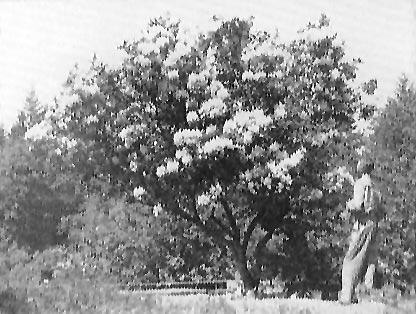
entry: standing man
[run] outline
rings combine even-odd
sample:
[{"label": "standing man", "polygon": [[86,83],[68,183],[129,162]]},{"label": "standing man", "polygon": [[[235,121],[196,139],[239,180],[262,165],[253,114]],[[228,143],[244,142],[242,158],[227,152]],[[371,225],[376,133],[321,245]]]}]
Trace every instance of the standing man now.
[{"label": "standing man", "polygon": [[347,252],[343,261],[342,274],[342,289],[339,296],[339,301],[344,304],[349,304],[357,301],[355,291],[358,284],[362,279],[364,273],[364,282],[367,289],[373,288],[373,280],[377,258],[377,249],[375,241],[377,233],[377,225],[380,217],[381,203],[380,193],[375,190],[371,175],[374,169],[374,164],[369,162],[362,162],[356,167],[361,177],[354,183],[354,198],[347,202],[346,209],[350,213],[354,220],[354,224],[349,241],[349,247]]}]

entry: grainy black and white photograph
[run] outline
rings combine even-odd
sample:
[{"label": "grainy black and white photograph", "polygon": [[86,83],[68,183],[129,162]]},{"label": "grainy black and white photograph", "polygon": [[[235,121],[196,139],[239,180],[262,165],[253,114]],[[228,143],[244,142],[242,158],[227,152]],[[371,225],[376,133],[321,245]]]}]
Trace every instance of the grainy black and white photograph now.
[{"label": "grainy black and white photograph", "polygon": [[416,314],[416,0],[255,0],[151,0],[0,0],[0,314],[108,313],[113,314]]}]

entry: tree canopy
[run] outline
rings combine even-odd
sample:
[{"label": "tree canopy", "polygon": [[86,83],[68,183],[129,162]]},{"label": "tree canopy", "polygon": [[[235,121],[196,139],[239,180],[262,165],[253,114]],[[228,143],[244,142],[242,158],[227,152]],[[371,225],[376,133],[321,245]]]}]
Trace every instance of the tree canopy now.
[{"label": "tree canopy", "polygon": [[[355,72],[360,61],[347,56],[342,42],[329,26],[329,21],[323,16],[318,24],[310,24],[291,42],[281,42],[277,34],[253,30],[252,21],[236,19],[221,21],[216,29],[199,35],[195,40],[189,39],[179,22],[161,18],[152,20],[140,39],[122,46],[126,56],[121,66],[112,69],[94,61],[89,76],[81,78],[74,74],[68,81],[68,89],[71,100],[56,130],[84,147],[82,160],[91,164],[91,177],[107,178],[126,196],[151,206],[155,212],[162,211],[191,223],[195,231],[211,239],[230,252],[247,288],[255,288],[266,271],[285,273],[289,282],[304,281],[315,273],[314,269],[325,267],[335,270],[337,265],[328,249],[342,242],[341,211],[346,194],[342,187],[348,186],[352,179],[347,170],[352,164],[363,141],[356,123],[371,117],[373,108],[362,101],[362,94],[374,92],[367,84],[361,89],[355,81]],[[299,273],[302,266],[293,271],[296,257],[302,257],[312,271]],[[285,264],[292,272],[281,272]]]},{"label": "tree canopy", "polygon": [[367,147],[368,154],[375,161],[377,181],[384,199],[384,218],[380,226],[381,232],[380,240],[381,248],[381,258],[383,270],[387,277],[388,281],[397,285],[403,289],[410,289],[410,285],[415,283],[416,252],[415,233],[416,222],[415,203],[416,183],[415,179],[416,171],[415,163],[416,153],[416,123],[414,118],[416,114],[416,91],[414,86],[403,76],[398,85],[395,97],[390,99],[388,103],[382,110],[376,120],[374,132]]}]

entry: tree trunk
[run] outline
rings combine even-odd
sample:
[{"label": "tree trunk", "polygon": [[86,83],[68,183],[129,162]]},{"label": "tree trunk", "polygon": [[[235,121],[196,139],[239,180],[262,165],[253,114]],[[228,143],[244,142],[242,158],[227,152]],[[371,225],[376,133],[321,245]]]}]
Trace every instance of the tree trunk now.
[{"label": "tree trunk", "polygon": [[247,258],[245,253],[241,247],[237,247],[239,248],[233,248],[232,252],[233,252],[235,264],[237,270],[240,275],[243,282],[244,288],[244,294],[252,290],[255,294],[257,290],[259,283],[259,279],[254,276],[247,266]]}]

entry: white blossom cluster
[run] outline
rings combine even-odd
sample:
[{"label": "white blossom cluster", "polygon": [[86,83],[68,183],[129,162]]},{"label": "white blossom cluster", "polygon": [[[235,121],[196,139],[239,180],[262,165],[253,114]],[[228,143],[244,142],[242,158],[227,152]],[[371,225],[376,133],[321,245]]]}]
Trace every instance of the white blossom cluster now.
[{"label": "white blossom cluster", "polygon": [[147,192],[146,191],[143,187],[139,186],[139,187],[134,188],[133,193],[133,195],[136,199],[141,200],[143,195]]},{"label": "white blossom cluster", "polygon": [[192,156],[186,148],[182,148],[184,149],[178,150],[176,151],[175,156],[176,159],[181,161],[184,165],[188,165],[190,164],[192,160]]},{"label": "white blossom cluster", "polygon": [[303,147],[292,153],[294,154],[288,155],[285,151],[284,153],[285,157],[278,162],[272,160],[267,163],[267,168],[270,170],[272,177],[281,179],[280,180],[284,183],[289,185],[293,182],[288,171],[290,169],[295,167],[299,164],[307,150]]},{"label": "white blossom cluster", "polygon": [[327,140],[329,140],[338,135],[339,133],[336,129],[332,129],[327,132],[320,132],[315,135],[312,139],[312,145],[319,147],[323,145],[329,141]]},{"label": "white blossom cluster", "polygon": [[161,213],[163,209],[161,204],[159,203],[153,206],[153,213],[156,218],[160,213]]},{"label": "white blossom cluster", "polygon": [[206,116],[212,118],[216,117],[223,114],[226,110],[226,106],[222,99],[218,98],[212,98],[202,104],[199,110],[199,114],[202,116]]},{"label": "white blossom cluster", "polygon": [[206,135],[210,135],[214,134],[217,130],[217,129],[216,125],[210,125],[206,127],[205,133]]},{"label": "white blossom cluster", "polygon": [[37,124],[36,124],[26,131],[25,136],[26,139],[31,138],[29,139],[37,140],[47,136],[50,132],[52,129],[51,125],[46,122],[47,121],[43,121]]},{"label": "white blossom cluster", "polygon": [[87,94],[93,95],[99,92],[101,90],[100,89],[97,84],[96,75],[95,71],[92,69],[86,70],[88,71],[82,71],[80,74],[78,71],[78,67],[74,70],[78,72],[79,73],[76,73],[72,76],[73,88],[75,91],[80,90]]},{"label": "white blossom cluster", "polygon": [[277,118],[281,118],[285,117],[286,113],[286,109],[284,104],[279,103],[275,105],[274,110],[274,117]]},{"label": "white blossom cluster", "polygon": [[172,32],[166,28],[160,25],[153,25],[149,27],[143,35],[143,40],[137,44],[137,48],[144,56],[148,55],[152,53],[159,54],[160,52],[160,48],[164,46],[169,43],[174,36]]},{"label": "white blossom cluster", "polygon": [[151,60],[142,54],[138,54],[138,55],[134,57],[133,62],[138,65],[143,66],[147,66],[151,64]]},{"label": "white blossom cluster", "polygon": [[174,143],[176,146],[180,146],[186,144],[190,145],[191,144],[197,144],[202,136],[202,132],[200,130],[196,129],[183,129],[178,131],[174,134]]},{"label": "white blossom cluster", "polygon": [[170,174],[179,171],[179,162],[176,160],[172,159],[168,159],[166,163],[166,165],[162,165],[157,168],[156,173],[158,177],[162,177],[162,176]]},{"label": "white blossom cluster", "polygon": [[241,136],[244,143],[251,143],[253,135],[259,133],[260,129],[268,126],[272,124],[273,120],[270,116],[265,115],[263,109],[256,109],[251,111],[247,111],[241,110],[237,111],[232,119],[225,121],[223,128],[223,132],[226,134],[238,134]]},{"label": "white blossom cluster", "polygon": [[217,200],[218,197],[222,192],[223,191],[221,185],[218,183],[214,184],[216,185],[211,185],[210,190],[197,196],[197,205],[200,206],[205,206],[216,200]]},{"label": "white blossom cluster", "polygon": [[217,73],[217,69],[215,64],[216,60],[215,53],[216,55],[216,50],[212,49],[214,48],[209,47],[207,50],[207,55],[205,61],[205,65],[206,69],[209,73],[215,77]]},{"label": "white blossom cluster", "polygon": [[354,129],[353,131],[354,133],[358,133],[366,137],[367,137],[373,134],[374,132],[372,122],[369,120],[363,119],[359,119],[355,121],[353,125]]},{"label": "white blossom cluster", "polygon": [[267,74],[263,71],[253,72],[250,70],[246,70],[248,71],[243,72],[242,76],[242,80],[245,81],[258,81],[264,78],[266,78]]},{"label": "white blossom cluster", "polygon": [[209,204],[211,199],[210,200],[210,196],[206,194],[202,194],[197,196],[197,205],[200,206],[205,206]]},{"label": "white blossom cluster", "polygon": [[199,73],[193,73],[193,72],[188,76],[188,80],[187,87],[190,89],[196,85],[198,83],[206,83],[207,81],[207,77],[209,77],[209,72],[207,71],[203,71]]},{"label": "white blossom cluster", "polygon": [[198,113],[195,111],[189,111],[186,118],[188,123],[191,123],[197,121],[199,118]]},{"label": "white blossom cluster", "polygon": [[229,94],[227,90],[222,83],[216,80],[213,80],[210,85],[210,87],[211,95],[214,99],[215,97],[220,99],[223,100],[229,97]]},{"label": "white blossom cluster", "polygon": [[202,153],[209,155],[215,152],[220,152],[227,148],[232,149],[236,147],[231,139],[217,136],[212,139],[204,143],[202,147],[199,151]]},{"label": "white blossom cluster", "polygon": [[85,120],[85,122],[87,125],[98,122],[99,121],[97,117],[98,116],[93,115],[89,115]]},{"label": "white blossom cluster", "polygon": [[122,129],[118,135],[124,142],[126,147],[129,148],[134,141],[134,139],[139,131],[142,129],[143,125],[142,126],[138,125],[130,125]]},{"label": "white blossom cluster", "polygon": [[[203,68],[202,72],[196,73],[191,73],[188,77],[188,81],[187,85],[188,89],[192,89],[193,87],[199,83],[207,83],[209,78],[213,80],[215,80],[217,73],[215,52],[216,51],[211,48],[210,47],[207,51],[207,55],[202,66]],[[219,95],[217,97],[221,98]]]},{"label": "white blossom cluster", "polygon": [[179,74],[178,70],[174,69],[176,70],[169,70],[167,73],[168,78],[171,80],[177,79],[179,78]]},{"label": "white blossom cluster", "polygon": [[164,65],[168,67],[172,67],[176,65],[179,59],[191,52],[191,46],[187,44],[187,43],[183,41],[180,41],[176,43],[175,48],[172,52],[170,52],[164,62]]},{"label": "white blossom cluster", "polygon": [[312,189],[309,193],[309,194],[306,198],[306,200],[311,201],[318,200],[322,198],[323,196],[323,192],[319,189]]},{"label": "white blossom cluster", "polygon": [[131,153],[130,160],[131,158],[129,166],[130,168],[133,172],[137,172],[138,168],[138,164],[137,155],[135,151],[132,155]]},{"label": "white blossom cluster", "polygon": [[269,57],[273,57],[284,56],[288,53],[283,50],[275,43],[271,40],[270,39],[265,41],[259,45],[248,44],[244,49],[242,55],[242,61],[247,62],[248,62],[257,57],[264,56]]}]

